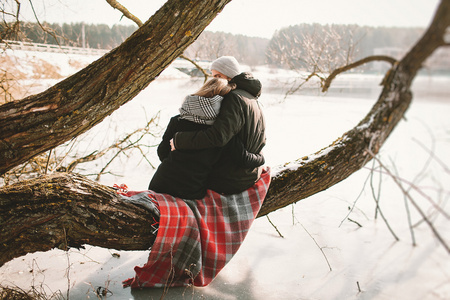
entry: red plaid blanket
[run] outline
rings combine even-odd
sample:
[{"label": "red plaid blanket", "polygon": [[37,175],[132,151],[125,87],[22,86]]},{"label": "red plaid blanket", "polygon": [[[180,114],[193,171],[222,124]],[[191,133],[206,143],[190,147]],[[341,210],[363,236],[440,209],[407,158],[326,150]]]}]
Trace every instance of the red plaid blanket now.
[{"label": "red plaid blanket", "polygon": [[239,194],[224,196],[210,190],[202,200],[184,200],[165,194],[152,193],[151,195],[157,200],[160,211],[159,227],[156,239],[152,247],[146,264],[141,267],[137,266],[134,268],[136,273],[135,277],[124,281],[124,287],[131,286],[132,288],[143,287],[182,286],[193,284],[197,286],[206,286],[216,277],[219,272],[231,259],[237,251],[242,243],[265,198],[270,182],[270,171],[268,168],[262,175],[260,180],[252,187]]}]

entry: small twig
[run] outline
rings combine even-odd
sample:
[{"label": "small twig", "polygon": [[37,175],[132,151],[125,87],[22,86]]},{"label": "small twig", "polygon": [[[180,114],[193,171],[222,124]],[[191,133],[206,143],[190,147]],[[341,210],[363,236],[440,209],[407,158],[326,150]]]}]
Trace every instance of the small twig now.
[{"label": "small twig", "polygon": [[361,224],[354,220],[353,219],[347,218],[349,221],[354,223],[360,227],[363,227]]},{"label": "small twig", "polygon": [[352,207],[348,209],[350,210],[349,211],[345,217],[341,222],[339,226],[340,227],[346,219],[348,219],[349,216],[353,211],[356,205],[356,203],[360,198],[363,193],[368,180],[369,180],[370,176],[367,176],[366,180],[365,180],[362,188],[360,192],[357,197],[353,203]]},{"label": "small twig", "polygon": [[321,252],[325,259],[330,271],[332,271],[332,268],[329,262],[327,257],[324,252],[323,249],[317,242],[314,238],[300,221],[299,223],[305,231],[310,237],[314,242]]},{"label": "small twig", "polygon": [[58,46],[61,46],[59,41],[55,33],[52,29],[48,28],[45,28],[41,22],[40,21],[35,11],[34,5],[32,0],[29,0],[30,6],[35,17],[36,21],[41,29],[48,34],[53,37]]},{"label": "small twig", "polygon": [[415,142],[422,148],[429,153],[430,156],[443,168],[446,173],[450,174],[450,168],[440,159],[435,155],[434,151],[431,150],[426,147],[418,140],[414,138],[413,139],[414,143]]},{"label": "small twig", "polygon": [[[140,144],[140,142],[144,137],[148,135],[155,136],[155,134],[150,131],[151,127],[150,127],[153,123],[157,123],[153,126],[158,126],[157,121],[159,117],[159,113],[152,118],[152,119],[148,121],[145,127],[137,129],[127,135],[121,139],[112,143],[111,145],[99,151],[95,150],[95,151],[83,157],[77,159],[73,161],[68,165],[67,170],[68,172],[72,172],[77,165],[79,164],[96,160],[104,156],[111,151],[117,151],[102,168],[96,175],[96,180],[99,180],[102,175],[106,174],[106,170],[111,163],[121,154],[127,155],[126,152],[135,149],[137,149],[150,166],[154,168],[154,166],[149,160],[141,147],[151,147],[151,146]],[[131,139],[136,139],[132,142]]]},{"label": "small twig", "polygon": [[162,296],[161,294],[160,300],[164,299],[168,292],[171,285],[172,285],[175,275],[175,270],[173,266],[173,249],[171,249],[170,252],[170,258],[171,260],[170,267],[171,265],[170,270],[164,286]]},{"label": "small twig", "polygon": [[[185,273],[189,276],[190,280],[191,283],[193,283],[195,279],[193,272],[192,273],[191,269],[196,267],[196,264],[193,263],[189,265],[189,269],[185,269]],[[185,288],[182,294],[182,295],[184,299],[186,293],[188,290],[189,289],[191,290],[191,294],[192,300],[195,292],[194,285],[192,284],[188,284]]]},{"label": "small twig", "polygon": [[358,291],[360,294],[362,291],[360,287],[359,281],[355,282],[357,283]]},{"label": "small twig", "polygon": [[[379,172],[379,177],[378,190],[376,195],[373,183],[373,173],[375,172],[371,172],[371,177],[370,184],[372,192],[372,196],[376,203],[376,206],[374,218],[377,219],[378,212],[379,208],[379,203],[381,194],[381,190],[382,174],[383,173]],[[374,159],[373,161],[372,170],[374,170],[376,161]]]},{"label": "small twig", "polygon": [[[423,190],[420,189],[411,182],[399,177],[395,177],[387,168],[383,166],[382,170],[385,170],[385,174],[389,175],[390,177],[394,176],[398,183],[399,184],[401,185],[401,181],[405,183],[409,186],[416,192],[431,203],[433,207],[447,219],[450,219],[450,215],[441,207],[430,197],[426,194],[425,194]],[[369,154],[374,155],[370,150],[367,150]]]},{"label": "small twig", "polygon": [[431,222],[427,217],[426,215],[419,206],[410,195],[403,187],[399,179],[391,173],[389,169],[384,166],[375,155],[369,150],[371,149],[367,149],[367,151],[372,157],[378,161],[380,165],[389,175],[408,199],[427,224],[435,236],[448,253],[450,254],[450,248],[449,246]]},{"label": "small twig", "polygon": [[70,258],[68,250],[68,245],[66,231],[65,227],[63,227],[64,236],[64,240],[65,246],[64,244],[65,249],[64,250],[66,254],[67,262],[66,277],[67,275],[67,283],[68,285],[66,295],[67,299],[70,299],[70,266],[71,268],[70,262]]},{"label": "small twig", "polygon": [[108,297],[113,295],[113,293],[110,289],[109,291],[109,285],[111,280],[109,278],[105,283],[105,287],[99,286],[95,289],[94,290],[95,294],[97,295],[98,299],[104,299]]},{"label": "small twig", "polygon": [[272,221],[270,220],[269,215],[266,215],[267,219],[271,225],[272,225],[279,235],[280,237],[284,238],[284,237]]},{"label": "small twig", "polygon": [[382,219],[386,225],[388,229],[391,233],[396,241],[398,241],[400,240],[398,236],[395,233],[383,213],[379,205],[377,205],[377,208],[376,208],[380,215]]},{"label": "small twig", "polygon": [[47,174],[48,169],[51,155],[52,151],[52,149],[50,149],[49,152],[46,165],[44,174]]},{"label": "small twig", "polygon": [[288,98],[286,97],[293,94],[300,90],[300,89],[314,77],[320,78],[318,79],[321,81],[325,80],[324,79],[317,71],[313,71],[312,73],[308,75],[305,79],[302,80],[304,81],[294,87],[289,88],[289,89],[286,93],[284,99]]},{"label": "small twig", "polygon": [[[412,223],[412,219],[410,211],[410,208],[408,204],[407,198],[404,194],[404,200],[405,208],[407,215],[408,224],[412,241],[412,245],[415,246],[416,246],[415,236],[414,232],[414,228]],[[397,169],[395,168],[395,164],[393,164],[394,166],[394,170],[396,174],[397,177],[399,177],[399,175]],[[380,173],[381,175],[381,172]]]},{"label": "small twig", "polygon": [[115,0],[106,0],[106,2],[112,6],[114,8],[118,10],[126,17],[137,24],[139,26],[137,27],[142,27],[143,23],[141,20],[131,13],[129,12],[127,8],[126,8],[117,1]]},{"label": "small twig", "polygon": [[407,198],[404,194],[404,202],[407,215],[408,223],[410,231],[410,233],[412,241],[412,245],[415,246],[416,246],[416,241],[414,232],[414,228],[412,223],[412,219],[409,206],[408,203]]},{"label": "small twig", "polygon": [[295,202],[294,204],[293,202],[291,210],[292,220],[292,225],[295,225],[295,215],[294,206]]},{"label": "small twig", "polygon": [[179,57],[186,60],[194,65],[197,69],[201,71],[204,76],[204,82],[206,82],[209,76],[207,72],[199,65],[196,62],[182,54]]}]

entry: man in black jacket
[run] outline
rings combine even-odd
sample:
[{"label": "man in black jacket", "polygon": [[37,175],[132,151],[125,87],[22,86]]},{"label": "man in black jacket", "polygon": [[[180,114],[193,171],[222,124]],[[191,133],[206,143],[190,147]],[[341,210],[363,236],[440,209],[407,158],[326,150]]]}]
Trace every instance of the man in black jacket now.
[{"label": "man in black jacket", "polygon": [[[219,58],[211,64],[211,70],[214,77],[226,78],[231,82],[236,84],[237,88],[226,95],[222,102],[219,114],[213,125],[208,129],[190,132],[177,132],[172,140],[173,149],[202,149],[214,147],[224,147],[233,136],[238,136],[247,150],[252,153],[260,153],[266,142],[265,131],[265,123],[263,113],[257,100],[261,93],[262,86],[260,81],[248,73],[241,73],[239,65],[234,57],[225,56]],[[253,168],[244,168],[231,159],[230,155],[222,155],[219,161],[214,167],[209,179],[208,188],[223,194],[235,194],[247,189],[253,185],[259,178],[263,167]]]}]

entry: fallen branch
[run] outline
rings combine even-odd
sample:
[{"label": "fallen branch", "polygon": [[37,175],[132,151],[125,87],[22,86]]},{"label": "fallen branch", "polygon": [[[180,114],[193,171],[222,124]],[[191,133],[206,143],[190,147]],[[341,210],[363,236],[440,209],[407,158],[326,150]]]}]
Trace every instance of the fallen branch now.
[{"label": "fallen branch", "polygon": [[267,219],[272,226],[277,231],[278,235],[282,238],[284,238],[284,237],[278,229],[276,225],[271,221],[268,215],[266,215]]}]

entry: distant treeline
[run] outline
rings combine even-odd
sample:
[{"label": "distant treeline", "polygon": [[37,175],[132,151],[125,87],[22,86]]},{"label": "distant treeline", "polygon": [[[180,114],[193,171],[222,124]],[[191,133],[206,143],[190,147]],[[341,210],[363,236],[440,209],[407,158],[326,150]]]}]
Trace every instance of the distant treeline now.
[{"label": "distant treeline", "polygon": [[[423,32],[423,28],[396,28],[372,27],[353,25],[335,25],[302,24],[278,30],[271,39],[229,34],[230,33],[204,31],[193,45],[186,49],[185,54],[192,59],[205,60],[211,60],[223,55],[233,55],[241,62],[252,66],[256,65],[267,64],[278,66],[287,66],[286,57],[293,56],[292,53],[306,54],[304,47],[305,40],[317,37],[316,43],[320,43],[326,35],[338,40],[337,46],[346,49],[350,47],[354,59],[374,54],[374,49],[378,48],[389,47],[407,49],[413,45]],[[136,30],[137,26],[116,25],[112,26],[77,23],[73,24],[52,24],[20,23],[20,34],[5,36],[6,27],[0,23],[0,37],[17,40],[26,40],[31,42],[57,44],[68,46],[96,48],[103,49],[111,49],[119,45]],[[284,56],[280,55],[280,51],[285,52]],[[305,41],[310,43],[315,41]]]},{"label": "distant treeline", "polygon": [[[423,28],[372,27],[353,25],[331,25],[309,24],[301,24],[281,29],[274,34],[267,47],[266,52],[266,63],[281,66],[294,64],[297,68],[306,67],[307,61],[309,57],[313,56],[316,62],[320,57],[325,58],[329,61],[342,55],[341,60],[338,64],[349,58],[353,61],[375,54],[375,50],[381,50],[382,53],[392,55],[408,50],[420,37],[424,30]],[[295,58],[296,62],[292,63]],[[329,57],[325,57],[328,53]]]},{"label": "distant treeline", "polygon": [[229,33],[204,31],[191,46],[186,49],[184,54],[188,57],[199,60],[208,60],[210,61],[224,55],[230,55],[235,57],[239,62],[247,64],[251,66],[261,65],[265,64],[266,58],[266,49],[269,42],[269,39],[257,37],[250,37],[242,35],[234,35]]},{"label": "distant treeline", "polygon": [[115,25],[111,27],[103,24],[86,24],[82,23],[64,24],[50,24],[45,22],[40,25],[36,23],[30,23],[20,22],[19,31],[6,35],[8,27],[0,23],[0,35],[3,39],[27,41],[35,43],[56,44],[64,46],[81,47],[100,49],[111,49],[119,45],[137,29],[137,26],[133,26]]}]

